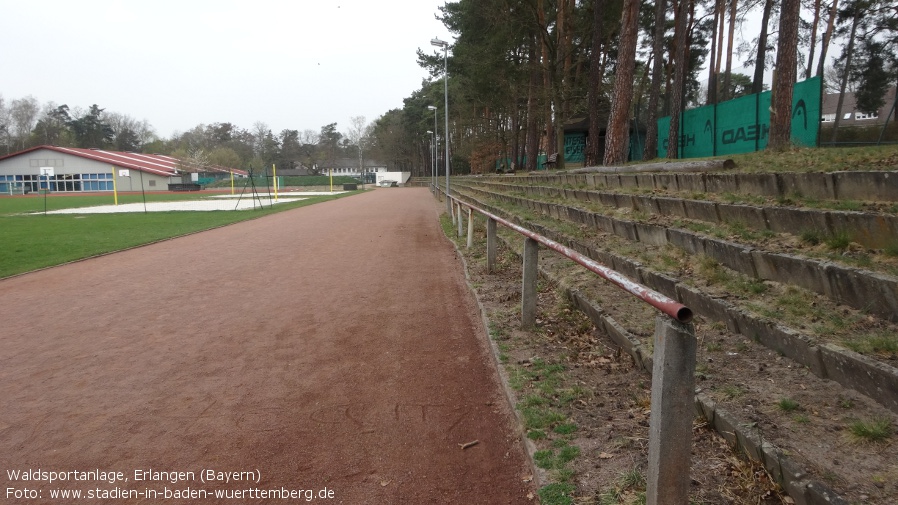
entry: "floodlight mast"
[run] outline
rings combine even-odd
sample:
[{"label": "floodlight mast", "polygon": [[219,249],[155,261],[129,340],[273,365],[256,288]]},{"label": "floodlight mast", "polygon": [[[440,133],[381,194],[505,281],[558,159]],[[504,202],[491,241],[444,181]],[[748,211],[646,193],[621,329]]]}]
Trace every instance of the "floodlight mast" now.
[{"label": "floodlight mast", "polygon": [[447,64],[448,56],[448,42],[435,38],[431,40],[431,45],[443,48],[444,56],[444,98],[445,104],[444,108],[445,126],[445,170],[446,184],[447,206],[447,211],[452,215],[452,210],[450,194],[450,184],[449,173],[450,169],[449,150],[448,109],[448,68]]},{"label": "floodlight mast", "polygon": [[431,170],[430,185],[431,183],[431,192],[434,193],[434,181],[436,161],[435,157],[436,151],[436,146],[435,142],[436,136],[436,132],[429,129],[426,133],[429,135],[430,145],[429,152],[432,159],[430,166]]},{"label": "floodlight mast", "polygon": [[434,138],[433,159],[432,166],[432,179],[431,183],[432,187],[432,192],[436,195],[437,187],[437,170],[438,144],[437,121],[437,107],[433,105],[428,105],[427,108],[434,111],[434,128],[433,132]]}]

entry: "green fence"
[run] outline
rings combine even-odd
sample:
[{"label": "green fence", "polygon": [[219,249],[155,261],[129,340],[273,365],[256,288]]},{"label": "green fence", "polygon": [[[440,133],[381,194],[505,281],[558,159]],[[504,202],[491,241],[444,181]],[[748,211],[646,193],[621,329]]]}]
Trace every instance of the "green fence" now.
[{"label": "green fence", "polygon": [[[681,116],[679,158],[694,158],[736,154],[762,150],[767,146],[770,121],[771,91],[742,97],[715,105],[711,105],[685,111]],[[820,110],[822,89],[822,78],[816,77],[795,84],[793,92],[791,137],[794,144],[810,147],[817,145],[821,114]],[[670,116],[658,120],[658,157],[666,157],[667,153]]]}]

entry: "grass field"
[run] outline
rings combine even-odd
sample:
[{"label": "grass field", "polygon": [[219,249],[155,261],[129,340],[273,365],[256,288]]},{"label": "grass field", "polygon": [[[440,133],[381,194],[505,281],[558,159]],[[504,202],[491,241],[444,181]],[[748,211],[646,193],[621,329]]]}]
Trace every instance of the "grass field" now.
[{"label": "grass field", "polygon": [[[194,212],[185,211],[150,213],[89,214],[43,215],[45,203],[48,211],[61,209],[113,204],[113,195],[54,196],[0,197],[0,278],[158,241],[173,237],[205,230],[354,194],[345,193],[337,195],[316,196],[294,203],[287,203],[259,210]],[[165,193],[146,195],[147,202],[182,200],[196,200],[202,196],[196,194]],[[139,195],[119,195],[119,204],[143,202],[143,196]]]}]

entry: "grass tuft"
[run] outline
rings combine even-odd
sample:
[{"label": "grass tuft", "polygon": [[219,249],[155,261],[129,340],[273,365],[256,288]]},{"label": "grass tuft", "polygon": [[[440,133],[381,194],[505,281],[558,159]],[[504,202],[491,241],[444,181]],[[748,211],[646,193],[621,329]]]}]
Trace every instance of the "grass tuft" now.
[{"label": "grass tuft", "polygon": [[852,422],[849,426],[850,433],[858,440],[869,442],[879,442],[891,437],[893,430],[891,421],[887,419],[875,419],[868,421],[858,421]]}]

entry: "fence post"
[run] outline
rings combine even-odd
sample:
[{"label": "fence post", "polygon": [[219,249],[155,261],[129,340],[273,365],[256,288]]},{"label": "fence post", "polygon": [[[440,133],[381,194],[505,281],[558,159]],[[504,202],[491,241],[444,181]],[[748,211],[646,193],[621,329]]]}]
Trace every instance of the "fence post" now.
[{"label": "fence post", "polygon": [[522,291],[522,328],[531,328],[535,326],[536,314],[537,283],[538,273],[538,241],[526,236],[524,245],[523,260]]},{"label": "fence post", "polygon": [[473,246],[474,224],[474,213],[473,208],[468,208],[468,218],[467,241],[467,248],[469,249]]},{"label": "fence post", "polygon": [[453,225],[456,224],[456,218],[457,220],[456,212],[456,208],[457,202],[454,200],[450,200],[451,203],[450,212],[451,217]]},{"label": "fence post", "polygon": [[495,271],[495,267],[497,251],[497,223],[493,218],[487,217],[487,272],[492,273]]},{"label": "fence post", "polygon": [[693,325],[689,323],[684,324],[665,316],[657,316],[655,325],[647,481],[647,505],[687,504],[690,484],[690,461],[692,441],[692,424],[694,408],[694,381],[696,342]]},{"label": "fence post", "polygon": [[460,202],[458,202],[457,211],[457,237],[463,236],[463,229],[462,210],[462,206]]}]

